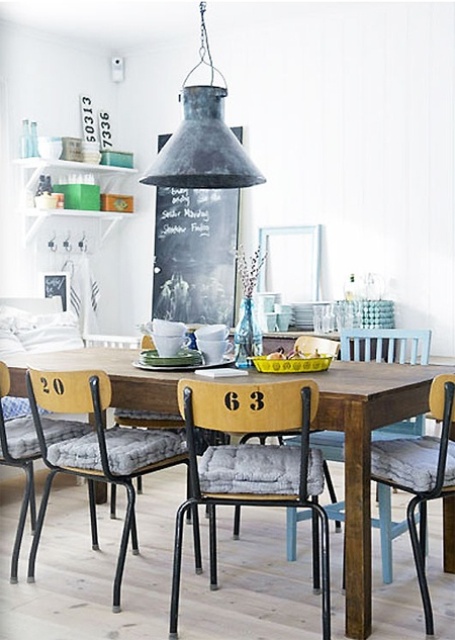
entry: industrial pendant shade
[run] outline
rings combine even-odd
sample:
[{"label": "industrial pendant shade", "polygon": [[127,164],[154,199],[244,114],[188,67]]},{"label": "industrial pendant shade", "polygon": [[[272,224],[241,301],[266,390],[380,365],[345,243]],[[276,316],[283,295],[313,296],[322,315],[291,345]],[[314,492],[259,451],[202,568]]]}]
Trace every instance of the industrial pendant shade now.
[{"label": "industrial pendant shade", "polygon": [[[183,105],[183,121],[157,156],[156,161],[139,182],[164,187],[211,189],[223,189],[248,187],[265,182],[265,178],[247,155],[243,147],[234,134],[224,122],[224,98],[229,94],[226,87],[213,86],[214,70],[224,77],[212,64],[204,18],[205,2],[200,2],[201,20],[201,35],[200,62],[190,72],[185,79],[179,98]],[[200,64],[207,64],[211,71],[211,85],[185,86],[188,78]]]}]

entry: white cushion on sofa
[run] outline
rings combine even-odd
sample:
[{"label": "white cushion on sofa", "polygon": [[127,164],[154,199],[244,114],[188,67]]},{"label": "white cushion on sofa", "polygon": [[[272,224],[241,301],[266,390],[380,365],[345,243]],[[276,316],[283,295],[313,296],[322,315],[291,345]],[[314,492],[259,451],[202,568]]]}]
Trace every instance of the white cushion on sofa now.
[{"label": "white cushion on sofa", "polygon": [[25,350],[25,348],[15,333],[9,329],[4,329],[0,328],[0,357],[5,356],[12,355],[18,353],[23,353]]},{"label": "white cushion on sofa", "polygon": [[17,335],[21,343],[27,352],[49,352],[70,349],[83,348],[84,344],[77,327],[67,326],[57,326],[52,324],[50,325],[45,325],[30,329],[18,331]]},{"label": "white cushion on sofa", "polygon": [[[47,314],[34,314],[14,307],[2,306],[0,310],[0,326],[5,332],[8,328],[13,338],[8,344],[3,345],[11,350],[15,337],[26,352],[45,352],[78,348],[83,348],[84,344],[80,334],[79,322],[77,316],[70,311]],[[4,352],[0,347],[0,356]]]}]

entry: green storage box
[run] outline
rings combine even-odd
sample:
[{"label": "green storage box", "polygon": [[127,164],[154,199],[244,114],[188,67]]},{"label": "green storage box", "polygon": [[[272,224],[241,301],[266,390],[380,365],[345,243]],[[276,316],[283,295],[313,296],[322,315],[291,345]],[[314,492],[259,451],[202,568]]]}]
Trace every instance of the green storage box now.
[{"label": "green storage box", "polygon": [[54,193],[64,193],[64,209],[83,210],[87,210],[100,211],[100,189],[99,185],[83,184],[59,184],[54,186]]},{"label": "green storage box", "polygon": [[101,151],[101,160],[100,164],[105,165],[126,168],[133,168],[134,162],[134,157],[133,153],[116,151]]}]

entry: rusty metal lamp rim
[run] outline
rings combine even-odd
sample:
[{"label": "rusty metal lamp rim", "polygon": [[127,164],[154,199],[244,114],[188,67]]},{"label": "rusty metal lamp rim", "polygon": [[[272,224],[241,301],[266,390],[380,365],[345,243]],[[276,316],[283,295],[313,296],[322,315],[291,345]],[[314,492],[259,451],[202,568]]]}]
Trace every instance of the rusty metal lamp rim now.
[{"label": "rusty metal lamp rim", "polygon": [[[249,158],[241,144],[231,130],[224,122],[224,99],[228,93],[227,86],[221,87],[213,84],[215,70],[226,84],[224,77],[214,66],[210,52],[204,18],[206,2],[200,2],[201,20],[201,46],[199,51],[200,61],[186,76],[179,97],[182,103],[184,120],[159,153],[154,163],[139,182],[145,184],[163,187],[207,189],[223,189],[247,187],[266,182],[265,178]],[[211,73],[211,84],[186,86],[189,77],[202,64],[209,65]]]}]

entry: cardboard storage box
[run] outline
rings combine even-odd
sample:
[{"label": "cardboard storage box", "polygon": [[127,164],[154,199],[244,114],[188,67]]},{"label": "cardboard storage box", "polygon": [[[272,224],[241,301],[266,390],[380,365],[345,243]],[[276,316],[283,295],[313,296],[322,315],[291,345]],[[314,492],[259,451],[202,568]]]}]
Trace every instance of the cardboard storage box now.
[{"label": "cardboard storage box", "polygon": [[134,161],[133,157],[133,153],[116,151],[101,151],[101,165],[106,165],[127,168],[133,168]]},{"label": "cardboard storage box", "polygon": [[82,184],[59,184],[54,186],[54,192],[64,193],[64,208],[66,209],[96,211],[100,211],[100,188],[98,185]]},{"label": "cardboard storage box", "polygon": [[70,137],[62,137],[62,148],[63,146],[61,157],[62,160],[82,162],[83,161],[82,144],[82,139],[78,138]]},{"label": "cardboard storage box", "polygon": [[112,194],[101,194],[101,211],[111,211],[125,213],[132,213],[134,210],[134,200],[133,196],[128,195],[124,195]]}]

